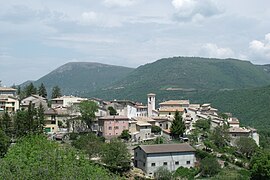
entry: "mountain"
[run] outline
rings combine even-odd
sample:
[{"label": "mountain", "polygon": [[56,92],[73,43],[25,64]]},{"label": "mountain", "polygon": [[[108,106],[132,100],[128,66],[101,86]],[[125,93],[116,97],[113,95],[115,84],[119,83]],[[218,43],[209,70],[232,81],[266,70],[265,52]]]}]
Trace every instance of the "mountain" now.
[{"label": "mountain", "polygon": [[258,65],[256,66],[262,69],[266,72],[270,74],[270,64],[265,64],[267,65]]},{"label": "mountain", "polygon": [[92,92],[100,89],[106,86],[110,85],[116,81],[124,77],[129,73],[134,70],[131,68],[104,64],[88,62],[70,62],[58,68],[34,82],[34,84],[37,88],[43,82],[49,94],[53,87],[57,85],[61,88],[62,94],[68,95],[72,94],[73,95],[80,95],[86,92]]},{"label": "mountain", "polygon": [[171,92],[181,94],[192,93],[203,90],[214,90],[218,91],[265,86],[270,84],[270,76],[267,72],[248,61],[245,61],[233,59],[217,59],[193,57],[175,57],[173,58],[166,58],[139,67],[120,80],[98,92],[89,94],[99,97],[111,99],[114,98],[126,98],[130,99],[134,98],[140,100],[145,97],[145,93],[152,92],[162,94],[167,94]]}]

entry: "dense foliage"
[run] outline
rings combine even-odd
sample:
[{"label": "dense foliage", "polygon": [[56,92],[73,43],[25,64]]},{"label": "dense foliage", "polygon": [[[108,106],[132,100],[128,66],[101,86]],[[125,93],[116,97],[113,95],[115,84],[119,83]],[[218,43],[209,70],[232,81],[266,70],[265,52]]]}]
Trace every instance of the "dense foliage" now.
[{"label": "dense foliage", "polygon": [[83,151],[89,155],[89,158],[96,157],[98,156],[102,149],[103,142],[103,138],[99,137],[98,137],[94,134],[93,133],[89,133],[89,134],[80,135],[78,138],[78,139],[72,141],[72,144],[74,147]]},{"label": "dense foliage", "polygon": [[262,151],[258,151],[252,158],[251,163],[251,176],[253,180],[266,180],[270,179],[270,152],[266,150],[265,151],[261,150]]},{"label": "dense foliage", "polygon": [[165,167],[160,167],[154,172],[154,176],[156,180],[171,180],[173,177],[171,172]]},{"label": "dense foliage", "polygon": [[98,112],[98,106],[95,102],[87,100],[86,101],[82,101],[79,105],[79,110],[81,114],[81,118],[86,124],[91,131],[92,129],[92,124],[95,119],[95,113]]},{"label": "dense foliage", "polygon": [[183,134],[185,131],[185,125],[182,119],[182,117],[178,111],[176,111],[175,114],[174,119],[170,128],[171,134],[173,137],[173,138],[177,139],[181,138],[179,137],[184,135]]},{"label": "dense foliage", "polygon": [[19,141],[12,147],[10,149],[6,156],[0,161],[0,179],[6,179],[7,177],[10,179],[78,179],[117,179],[117,177],[111,175],[109,172],[102,168],[89,162],[85,157],[85,155],[78,152],[71,148],[63,147],[60,146],[56,143],[48,140],[44,137],[40,135],[35,135],[33,136],[27,136],[23,138]]},{"label": "dense foliage", "polygon": [[101,157],[102,162],[106,164],[112,171],[121,172],[122,172],[126,171],[130,169],[130,165],[131,161],[130,154],[128,151],[126,144],[117,139],[113,139],[110,143],[105,143],[102,148]]},{"label": "dense foliage", "polygon": [[217,160],[213,157],[207,157],[203,159],[202,159],[200,163],[201,163],[200,167],[201,171],[201,175],[204,177],[209,177],[210,175],[210,177],[215,175],[220,172],[221,168]]}]

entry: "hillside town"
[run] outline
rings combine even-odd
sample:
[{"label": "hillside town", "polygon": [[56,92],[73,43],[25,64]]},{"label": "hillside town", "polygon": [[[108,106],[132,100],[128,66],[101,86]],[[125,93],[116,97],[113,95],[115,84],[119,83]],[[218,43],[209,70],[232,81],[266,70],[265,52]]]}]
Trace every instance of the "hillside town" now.
[{"label": "hillside town", "polygon": [[[221,113],[209,103],[201,104],[194,104],[188,100],[168,100],[157,104],[156,94],[150,93],[146,95],[147,101],[146,105],[142,103],[129,100],[113,100],[109,101],[96,98],[88,98],[72,96],[60,96],[49,100],[39,95],[35,94],[19,99],[14,88],[0,87],[0,113],[8,112],[11,116],[18,111],[23,111],[28,109],[29,105],[36,109],[42,106],[45,120],[43,129],[48,138],[52,140],[59,140],[63,141],[67,140],[70,133],[81,133],[90,132],[88,127],[82,120],[82,116],[79,105],[83,102],[94,102],[97,106],[94,119],[90,129],[97,136],[105,138],[105,142],[110,142],[112,139],[120,137],[124,132],[128,132],[129,136],[128,141],[125,141],[128,146],[132,161],[132,166],[141,170],[143,175],[149,178],[153,178],[156,171],[161,167],[166,167],[170,172],[174,172],[180,167],[193,168],[199,165],[195,156],[196,149],[209,149],[203,142],[204,137],[203,133],[196,136],[196,143],[194,144],[191,138],[197,128],[197,122],[201,121],[208,122],[210,126],[210,131],[218,127],[228,127],[229,142],[232,147],[237,145],[237,140],[242,137],[248,137],[254,140],[259,147],[259,135],[256,129],[249,127],[242,127],[238,119],[230,113]],[[176,138],[171,131],[175,118],[179,113],[185,126],[183,133]],[[154,144],[148,143],[162,138],[167,143],[161,144]],[[154,127],[160,129],[156,132]],[[174,139],[180,141],[175,143]]]}]

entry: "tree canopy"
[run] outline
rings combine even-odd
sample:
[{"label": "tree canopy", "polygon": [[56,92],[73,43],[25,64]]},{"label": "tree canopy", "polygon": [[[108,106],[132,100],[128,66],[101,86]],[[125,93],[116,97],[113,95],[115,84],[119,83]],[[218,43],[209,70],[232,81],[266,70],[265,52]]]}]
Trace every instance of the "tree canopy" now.
[{"label": "tree canopy", "polygon": [[253,157],[252,156],[250,167],[251,165],[251,175],[252,179],[257,180],[266,180],[270,179],[270,152],[266,150],[261,150],[257,152],[256,153]]},{"label": "tree canopy", "polygon": [[178,138],[184,134],[186,128],[184,122],[182,121],[182,117],[178,111],[176,111],[175,114],[174,119],[171,126],[170,130],[173,137],[176,139]]},{"label": "tree canopy", "polygon": [[87,100],[86,101],[82,101],[79,105],[79,110],[81,114],[81,118],[86,124],[89,129],[92,130],[92,124],[95,119],[96,118],[95,113],[98,112],[98,106],[95,102]]},{"label": "tree canopy", "polygon": [[77,151],[72,148],[66,147],[61,147],[56,143],[48,140],[41,135],[34,135],[30,136],[27,136],[21,139],[10,149],[6,155],[0,162],[0,179],[6,179],[7,177],[10,179],[58,179],[100,179],[118,179],[119,177],[113,175],[103,168],[93,164],[85,158],[85,155]]},{"label": "tree canopy", "polygon": [[105,143],[102,149],[102,153],[101,160],[113,171],[122,172],[126,171],[130,169],[130,165],[131,161],[130,158],[130,154],[128,151],[126,144],[117,139],[112,139],[110,143]]},{"label": "tree canopy", "polygon": [[201,171],[201,175],[204,177],[210,177],[216,175],[219,171],[220,173],[221,168],[217,160],[213,157],[207,157],[203,159],[202,159],[200,167]]},{"label": "tree canopy", "polygon": [[47,97],[47,92],[45,87],[43,83],[42,82],[39,88],[38,87],[38,92],[39,96],[41,96],[45,98]]},{"label": "tree canopy", "polygon": [[54,98],[60,97],[62,94],[61,95],[61,90],[59,86],[54,86],[52,90],[52,94],[51,96],[52,100]]},{"label": "tree canopy", "polygon": [[239,152],[248,158],[250,158],[251,157],[254,152],[255,154],[255,152],[258,147],[256,143],[252,138],[246,137],[240,137],[236,142],[237,148]]}]

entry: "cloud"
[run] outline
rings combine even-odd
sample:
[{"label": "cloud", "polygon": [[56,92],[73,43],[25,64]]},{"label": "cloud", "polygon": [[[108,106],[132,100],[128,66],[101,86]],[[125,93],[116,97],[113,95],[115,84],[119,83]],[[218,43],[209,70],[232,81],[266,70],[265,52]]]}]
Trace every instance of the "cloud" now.
[{"label": "cloud", "polygon": [[136,0],[105,0],[104,3],[106,6],[113,7],[127,7],[132,5],[135,4]]},{"label": "cloud", "polygon": [[235,55],[234,51],[229,48],[218,47],[216,44],[210,43],[206,43],[208,44],[203,45],[200,51],[200,55],[207,56],[205,57],[220,58],[228,58],[235,57]]},{"label": "cloud", "polygon": [[263,62],[268,63],[269,63],[270,57],[270,33],[268,33],[267,35],[266,33],[264,40],[258,41],[260,40],[254,40],[249,43],[249,48],[251,52],[251,57],[254,58],[259,59],[257,60]]},{"label": "cloud", "polygon": [[90,12],[83,12],[79,18],[78,22],[80,25],[91,26],[108,27],[118,27],[122,26],[123,21],[124,23],[124,18],[122,17],[110,14],[101,13],[97,13],[93,11],[88,11]]},{"label": "cloud", "polygon": [[213,16],[221,13],[221,11],[217,6],[212,0],[173,0],[172,3],[173,7],[176,9],[176,13],[174,15],[174,19],[176,19],[178,21],[197,21],[208,17],[212,17]]}]

